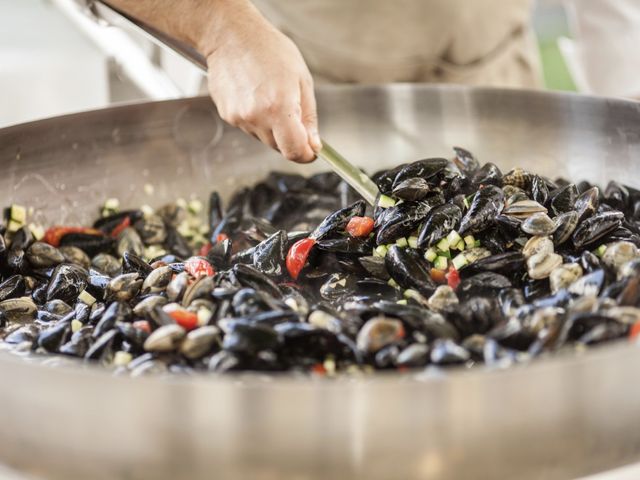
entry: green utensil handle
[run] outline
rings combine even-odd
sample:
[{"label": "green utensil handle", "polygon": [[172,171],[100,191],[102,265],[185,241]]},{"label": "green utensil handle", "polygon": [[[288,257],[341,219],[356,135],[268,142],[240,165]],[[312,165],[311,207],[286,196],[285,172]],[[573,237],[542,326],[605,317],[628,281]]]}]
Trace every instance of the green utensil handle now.
[{"label": "green utensil handle", "polygon": [[343,157],[327,143],[323,141],[323,146],[318,155],[330,165],[333,170],[359,193],[369,204],[374,205],[379,191],[375,183],[365,174],[349,162]]}]

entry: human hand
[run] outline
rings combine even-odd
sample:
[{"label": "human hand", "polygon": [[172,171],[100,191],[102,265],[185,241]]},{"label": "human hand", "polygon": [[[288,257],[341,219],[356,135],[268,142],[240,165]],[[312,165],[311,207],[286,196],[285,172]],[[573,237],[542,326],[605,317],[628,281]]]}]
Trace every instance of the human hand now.
[{"label": "human hand", "polygon": [[249,2],[245,2],[239,7],[237,2],[228,2],[226,12],[224,7],[216,12],[218,28],[211,33],[211,49],[205,49],[209,72],[209,90],[222,118],[229,123],[256,137],[264,143],[281,152],[287,159],[297,162],[311,162],[321,147],[317,124],[316,104],[311,75],[298,49],[291,40],[270,24]]}]

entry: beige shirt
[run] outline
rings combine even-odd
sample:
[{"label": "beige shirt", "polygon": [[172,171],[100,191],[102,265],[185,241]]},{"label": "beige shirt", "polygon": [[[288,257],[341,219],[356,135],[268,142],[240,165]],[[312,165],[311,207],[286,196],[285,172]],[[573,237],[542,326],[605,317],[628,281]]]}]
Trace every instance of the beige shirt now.
[{"label": "beige shirt", "polygon": [[428,82],[517,87],[540,87],[538,52],[529,27],[531,0],[254,0],[257,8],[298,45],[316,79],[335,82],[373,83],[394,82]]}]

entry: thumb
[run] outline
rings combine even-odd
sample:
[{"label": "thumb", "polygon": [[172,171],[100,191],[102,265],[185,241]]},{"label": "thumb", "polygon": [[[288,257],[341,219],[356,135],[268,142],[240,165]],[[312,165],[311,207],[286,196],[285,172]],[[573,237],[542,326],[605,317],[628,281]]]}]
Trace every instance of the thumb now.
[{"label": "thumb", "polygon": [[317,153],[322,147],[322,143],[318,131],[318,121],[315,94],[312,81],[303,81],[301,83],[301,120],[306,129],[308,136],[310,147]]}]

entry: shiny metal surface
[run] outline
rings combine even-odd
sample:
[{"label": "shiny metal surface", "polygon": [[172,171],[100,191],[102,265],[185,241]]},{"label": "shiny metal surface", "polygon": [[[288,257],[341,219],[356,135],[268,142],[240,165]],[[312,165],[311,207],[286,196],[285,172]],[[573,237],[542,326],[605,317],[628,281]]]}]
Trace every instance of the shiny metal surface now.
[{"label": "shiny metal surface", "polygon": [[[474,478],[570,478],[640,460],[640,384],[637,380],[640,348],[619,344],[593,350],[586,355],[555,358],[505,371],[455,371],[445,377],[419,379],[389,375],[331,381],[287,377],[115,378],[98,368],[46,368],[0,352],[0,462],[53,478],[191,478],[284,479],[357,478]],[[563,175],[600,181],[613,177],[640,186],[637,167],[640,156],[640,105],[629,102],[534,92],[398,85],[391,87],[325,87],[318,92],[322,135],[368,171],[425,156],[450,154],[452,145],[462,145],[505,168],[518,164],[552,176]],[[205,195],[214,187],[227,194],[237,185],[252,182],[274,168],[309,173],[313,168],[286,163],[255,141],[222,124],[205,98],[136,105],[47,120],[0,130],[0,201],[29,203],[57,222],[91,219],[104,197],[118,196],[124,205],[157,204],[177,196]],[[145,182],[156,185],[154,196],[144,194]]]},{"label": "shiny metal surface", "polygon": [[[193,64],[206,74],[208,69],[206,59],[194,50],[183,43],[132,17],[102,2],[95,2],[94,7],[101,18],[113,25],[119,25],[135,29],[143,34],[160,47],[170,50]],[[318,157],[327,162],[330,168],[356,190],[370,205],[374,205],[379,191],[376,184],[343,156],[325,141],[321,140],[323,146],[318,153]]]}]

